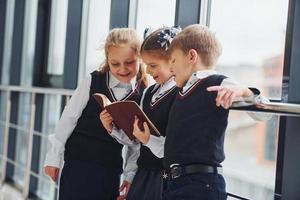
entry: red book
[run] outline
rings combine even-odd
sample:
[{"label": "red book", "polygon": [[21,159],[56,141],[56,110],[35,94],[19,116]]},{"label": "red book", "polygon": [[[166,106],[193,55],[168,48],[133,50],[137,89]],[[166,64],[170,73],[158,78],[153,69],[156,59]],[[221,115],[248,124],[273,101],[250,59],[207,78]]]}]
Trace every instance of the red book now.
[{"label": "red book", "polygon": [[128,137],[132,140],[136,138],[134,137],[133,132],[133,127],[135,116],[137,116],[139,120],[139,126],[142,130],[143,129],[143,125],[142,127],[143,122],[146,122],[150,130],[150,134],[158,136],[161,134],[158,130],[146,115],[140,108],[138,104],[136,102],[128,100],[126,101],[120,101],[111,103],[109,99],[103,94],[99,93],[94,93],[93,96],[103,109],[106,109],[108,113],[112,116],[114,124],[119,128],[123,130]]}]

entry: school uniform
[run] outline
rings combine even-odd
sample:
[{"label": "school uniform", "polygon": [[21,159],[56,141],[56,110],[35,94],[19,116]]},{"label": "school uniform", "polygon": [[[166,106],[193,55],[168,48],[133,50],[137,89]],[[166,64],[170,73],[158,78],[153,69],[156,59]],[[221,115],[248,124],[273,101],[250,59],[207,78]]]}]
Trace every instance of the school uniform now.
[{"label": "school uniform", "polygon": [[[163,183],[162,174],[163,167],[162,162],[162,158],[156,157],[146,145],[140,145],[140,155],[137,161],[138,170],[134,178],[127,197],[126,200],[162,200]],[[175,82],[173,77],[168,80],[168,81],[161,85],[155,84],[149,87],[144,93],[141,103],[142,108],[145,113],[161,133],[161,137],[151,135],[150,137],[153,144],[153,138],[161,140],[157,138],[165,138],[165,132],[169,115],[169,111],[171,107],[178,90]],[[118,133],[113,133],[113,135],[121,140],[124,141],[125,134],[119,134],[119,138],[116,134]],[[157,147],[158,149],[162,148],[163,144]],[[123,139],[120,139],[120,135],[123,135]],[[128,144],[129,142],[125,143]]]},{"label": "school uniform", "polygon": [[[118,190],[120,182],[120,175],[122,171],[123,160],[121,151],[123,146],[109,135],[99,119],[99,113],[102,111],[99,105],[91,95],[96,92],[105,94],[111,101],[133,100],[139,103],[144,89],[144,85],[133,80],[130,84],[125,84],[118,81],[110,72],[102,73],[94,70],[75,91],[70,101],[66,107],[58,124],[56,130],[56,134],[49,136],[50,148],[46,156],[45,166],[49,166],[60,167],[63,156],[65,161],[60,180],[59,191],[59,200],[84,200],[88,199],[93,200],[114,200],[119,194]],[[128,160],[126,167],[131,167],[132,161]],[[125,179],[133,179],[125,174]],[[135,153],[133,150],[129,152]]]},{"label": "school uniform", "polygon": [[[213,200],[222,199],[226,199],[225,181],[222,175],[221,163],[225,158],[223,146],[224,146],[224,136],[227,125],[228,111],[222,107],[217,107],[215,101],[217,92],[209,92],[205,89],[210,86],[219,85],[228,85],[234,82],[210,69],[205,71],[198,71],[191,76],[187,83],[177,95],[170,111],[168,124],[166,132],[166,136],[164,152],[164,167],[166,171],[165,177],[167,181],[167,187],[164,193],[164,200],[175,200],[179,199],[194,200],[208,199]],[[248,102],[262,101],[262,97],[258,94],[250,98]]]}]

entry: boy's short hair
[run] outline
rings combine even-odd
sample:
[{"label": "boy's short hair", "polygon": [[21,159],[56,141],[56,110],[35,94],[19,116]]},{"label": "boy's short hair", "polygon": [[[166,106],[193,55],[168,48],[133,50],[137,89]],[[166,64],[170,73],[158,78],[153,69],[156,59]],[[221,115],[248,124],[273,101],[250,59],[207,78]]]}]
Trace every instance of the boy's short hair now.
[{"label": "boy's short hair", "polygon": [[222,52],[222,48],[214,33],[210,31],[208,27],[202,25],[196,24],[192,25],[189,25],[181,32],[176,36],[172,42],[170,47],[170,51],[174,50],[174,49],[178,48],[184,52],[185,54],[189,52],[189,50],[193,49],[197,51],[198,54],[201,58],[204,65],[210,67],[214,66]]}]

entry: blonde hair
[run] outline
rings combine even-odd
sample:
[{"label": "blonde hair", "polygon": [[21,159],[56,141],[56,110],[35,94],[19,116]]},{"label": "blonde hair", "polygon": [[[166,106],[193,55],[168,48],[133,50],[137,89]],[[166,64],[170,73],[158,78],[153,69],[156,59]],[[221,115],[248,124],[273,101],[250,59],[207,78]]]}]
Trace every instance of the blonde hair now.
[{"label": "blonde hair", "polygon": [[170,47],[171,51],[177,48],[181,50],[186,54],[192,49],[196,50],[202,61],[205,66],[210,67],[214,66],[222,52],[222,48],[221,45],[213,32],[210,31],[208,27],[202,25],[196,24],[192,25],[190,25],[186,27],[183,31],[176,36],[172,42]]},{"label": "blonde hair", "polygon": [[[108,56],[109,51],[110,47],[120,47],[124,45],[130,45],[131,48],[135,51],[138,56],[140,56],[140,53],[141,41],[138,36],[135,30],[130,28],[115,28],[111,30],[106,38],[104,46],[105,57],[105,61],[104,62],[100,67],[99,69],[100,73],[105,73],[109,71]],[[144,68],[146,68],[141,64],[140,63],[139,70],[137,77],[137,80],[143,82],[145,86],[147,86],[147,82],[146,73]]]}]

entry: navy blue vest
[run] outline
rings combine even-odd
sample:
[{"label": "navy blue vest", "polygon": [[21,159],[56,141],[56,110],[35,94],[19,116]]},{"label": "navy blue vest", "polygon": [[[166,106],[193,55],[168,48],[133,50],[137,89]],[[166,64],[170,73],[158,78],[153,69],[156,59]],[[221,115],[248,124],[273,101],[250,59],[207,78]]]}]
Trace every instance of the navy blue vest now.
[{"label": "navy blue vest", "polygon": [[[113,94],[108,85],[109,82],[108,77],[108,73],[103,74],[95,70],[91,75],[92,77],[90,91],[89,93],[90,97],[85,108],[84,109],[80,118],[78,119],[77,124],[71,135],[68,139],[65,146],[65,160],[74,160],[95,161],[99,162],[105,166],[113,167],[121,171],[123,162],[121,154],[122,148],[124,146],[119,143],[107,133],[106,129],[103,126],[99,118],[99,113],[102,111],[99,105],[91,95],[96,92],[105,94],[112,102],[115,101]],[[131,93],[126,97],[122,100],[133,100],[138,103],[140,102],[141,96],[143,92],[144,85],[139,82],[135,91]]]},{"label": "navy blue vest", "polygon": [[[162,136],[165,136],[165,133],[167,125],[169,113],[171,107],[178,91],[178,88],[174,86],[162,96],[158,98],[155,102],[151,103],[152,96],[154,95],[157,90],[152,91],[155,85],[149,87],[149,88],[145,94],[143,102],[143,110],[149,118],[154,124],[160,132]],[[163,170],[162,160],[154,155],[149,148],[142,145],[140,151],[140,156],[137,162],[139,168],[151,170]]]},{"label": "navy blue vest", "polygon": [[170,111],[168,125],[166,133],[167,135],[165,143],[164,160],[164,167],[167,168],[172,164],[177,163],[181,165],[198,164],[196,163],[216,166],[220,166],[220,164],[225,158],[223,147],[224,143],[224,136],[227,125],[228,111],[221,107],[217,107],[215,100],[217,92],[208,92],[205,88],[215,85],[220,85],[225,77],[221,75],[213,75],[198,81],[185,93],[179,92]]}]

